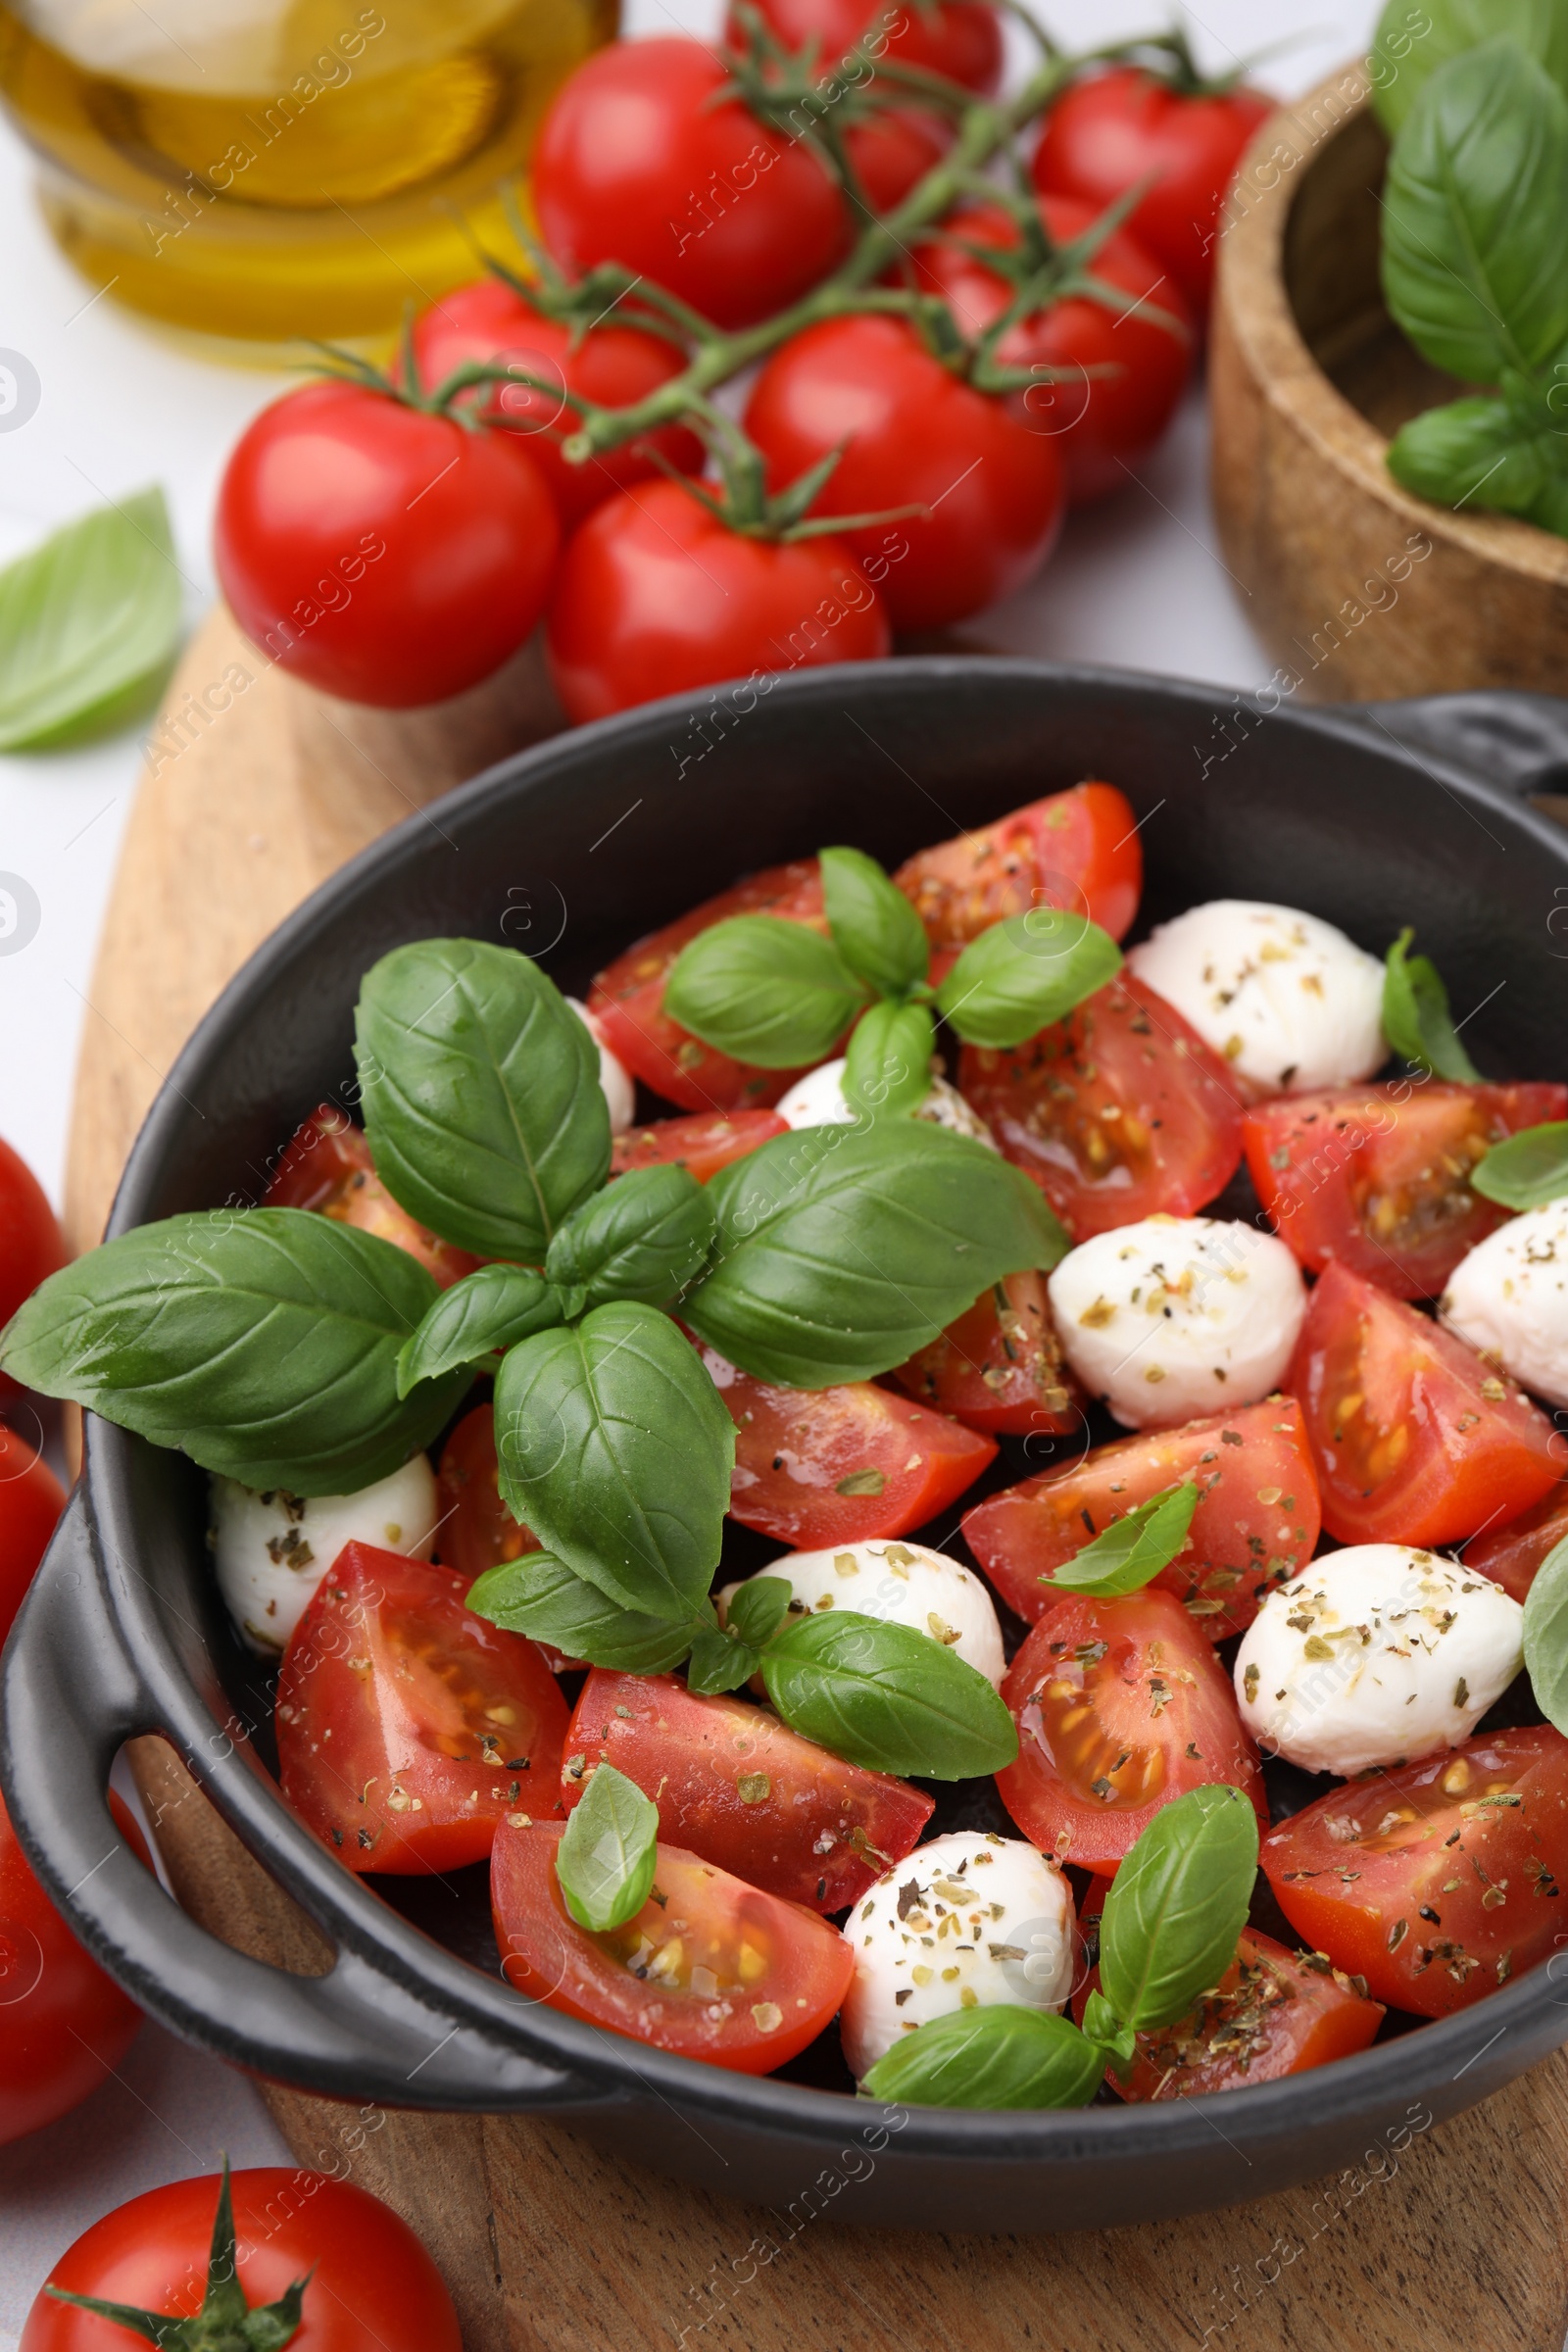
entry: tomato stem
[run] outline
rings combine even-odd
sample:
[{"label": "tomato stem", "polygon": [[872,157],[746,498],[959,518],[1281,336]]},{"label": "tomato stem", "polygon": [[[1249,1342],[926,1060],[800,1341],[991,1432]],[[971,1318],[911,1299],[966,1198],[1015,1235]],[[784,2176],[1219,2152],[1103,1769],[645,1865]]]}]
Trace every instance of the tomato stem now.
[{"label": "tomato stem", "polygon": [[204,2298],[200,2311],[188,2319],[87,2297],[48,2283],[45,2290],[53,2298],[95,2315],[145,2338],[163,2352],[283,2352],[303,2325],[303,2299],[313,2274],[294,2281],[274,2305],[251,2308],[238,2278],[229,2164],[225,2155],[215,2219]]}]

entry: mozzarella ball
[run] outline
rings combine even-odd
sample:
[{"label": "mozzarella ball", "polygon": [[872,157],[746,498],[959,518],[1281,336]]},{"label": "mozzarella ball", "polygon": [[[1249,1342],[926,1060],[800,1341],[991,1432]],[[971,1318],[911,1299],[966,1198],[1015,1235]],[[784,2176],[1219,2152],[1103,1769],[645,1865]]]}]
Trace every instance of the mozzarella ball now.
[{"label": "mozzarella ball", "polygon": [[420,1559],[431,1556],[438,1515],[436,1480],[422,1451],[392,1475],[352,1494],[304,1498],[278,1489],[259,1493],[223,1476],[212,1477],[212,1547],[220,1594],[247,1646],[262,1654],[280,1653],[324,1576],[345,1544],[354,1541]]},{"label": "mozzarella ball", "polygon": [[1306,1309],[1306,1292],[1297,1260],[1282,1241],[1244,1223],[1157,1215],[1091,1238],[1065,1255],[1049,1280],[1049,1297],[1065,1354],[1084,1385],[1125,1425],[1135,1428],[1174,1425],[1202,1414],[1258,1401],[1277,1388],[1288,1367]]},{"label": "mozzarella ball", "polygon": [[[890,1541],[858,1543],[791,1554],[774,1561],[759,1574],[789,1581],[795,1614],[818,1613],[835,1607],[883,1621],[907,1625],[956,1649],[958,1655],[1000,1689],[1005,1669],[1001,1632],[992,1596],[978,1576],[945,1553],[920,1544]],[[723,1612],[740,1585],[731,1585],[719,1595]]]},{"label": "mozzarella ball", "polygon": [[1568,1405],[1568,1201],[1566,1198],[1524,1212],[1502,1225],[1469,1252],[1451,1274],[1440,1305],[1441,1319],[1462,1340],[1494,1362],[1532,1393],[1552,1405]]},{"label": "mozzarella ball", "polygon": [[1001,2003],[1059,2013],[1071,1993],[1076,1950],[1075,1916],[1068,1884],[1056,1862],[1026,1842],[984,1833],[956,1833],[935,1838],[886,1873],[856,1905],[841,1930],[855,1956],[855,1975],[839,2017],[844,2057],[860,2080],[903,2034],[961,2008]]},{"label": "mozzarella ball", "polygon": [[601,1024],[584,1003],[568,996],[564,1001],[584,1023],[599,1049],[601,1084],[608,1104],[612,1135],[619,1135],[631,1127],[635,1113],[635,1081],[606,1041]]},{"label": "mozzarella ball", "polygon": [[1376,1766],[1395,1766],[1460,1743],[1517,1674],[1522,1662],[1523,1609],[1502,1588],[1454,1561],[1405,1545],[1383,1544],[1342,1549],[1311,1564],[1293,1580],[1271,1591],[1242,1641],[1233,1672],[1243,1718],[1260,1747],[1309,1771],[1350,1776]]},{"label": "mozzarella ball", "polygon": [[[858,1116],[843,1093],[844,1056],[808,1072],[789,1089],[776,1106],[789,1127],[797,1129],[835,1123],[853,1124]],[[934,1076],[928,1094],[912,1114],[997,1149],[989,1126],[945,1077]]]},{"label": "mozzarella ball", "polygon": [[1137,977],[1176,1008],[1252,1090],[1264,1094],[1306,1092],[1371,1077],[1388,1055],[1380,1020],[1386,967],[1334,927],[1308,913],[1266,904],[1228,900],[1205,904],[1155,929],[1150,940],[1131,950],[1126,962]]}]

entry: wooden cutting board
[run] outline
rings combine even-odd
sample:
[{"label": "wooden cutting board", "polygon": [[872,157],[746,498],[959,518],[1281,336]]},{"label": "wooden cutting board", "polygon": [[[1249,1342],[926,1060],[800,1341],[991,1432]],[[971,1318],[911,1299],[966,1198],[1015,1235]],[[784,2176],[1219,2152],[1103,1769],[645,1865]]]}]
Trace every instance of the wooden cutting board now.
[{"label": "wooden cutting board", "polygon": [[[1568,2054],[1559,2054],[1482,2107],[1333,2180],[1211,2216],[1093,2234],[995,2239],[857,2230],[851,2189],[833,2218],[802,2225],[667,2182],[657,2170],[606,2158],[563,2127],[512,2118],[469,2119],[358,2111],[264,2083],[262,2091],[302,2165],[347,2174],[408,2217],[448,2277],[470,2352],[646,2352],[662,2345],[779,2352],[1174,2352],[1188,2344],[1266,2352],[1561,2352],[1568,2324]],[[327,703],[268,669],[219,612],[194,638],[174,680],[132,813],[100,950],[78,1074],[68,1195],[69,1230],[77,1249],[96,1240],[140,1117],[197,1017],[274,924],[344,858],[465,774],[560,723],[534,654],[525,651],[501,680],[436,714],[371,715]],[[167,1743],[137,1741],[133,1763],[176,1894],[202,1925],[242,1950],[296,1972],[319,1973],[330,1961],[318,1934],[213,1813]]]}]

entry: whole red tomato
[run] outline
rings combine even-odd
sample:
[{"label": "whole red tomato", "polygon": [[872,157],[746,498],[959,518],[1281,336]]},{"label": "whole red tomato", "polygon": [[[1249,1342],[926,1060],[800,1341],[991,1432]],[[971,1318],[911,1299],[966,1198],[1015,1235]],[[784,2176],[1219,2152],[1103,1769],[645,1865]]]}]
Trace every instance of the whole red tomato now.
[{"label": "whole red tomato", "polygon": [[0,1645],[4,1642],[65,1505],[66,1494],[53,1472],[29,1443],[15,1432],[0,1425]]},{"label": "whole red tomato", "polygon": [[1034,179],[1043,193],[1079,197],[1101,211],[1143,180],[1154,181],[1127,217],[1126,227],[1168,270],[1200,318],[1207,314],[1221,207],[1245,149],[1275,102],[1245,85],[1214,94],[1189,94],[1136,67],[1118,67],[1070,86],[1049,114],[1033,161]]},{"label": "whole red tomato", "polygon": [[586,721],[670,693],[763,672],[879,658],[891,649],[885,608],[842,541],[832,534],[791,543],[741,537],[675,483],[663,482],[617,497],[596,510],[567,547],[549,615],[549,662],[561,701],[573,721]]},{"label": "whole red tomato", "polygon": [[1022,423],[1004,401],[975,390],[936,360],[903,318],[863,315],[818,323],[787,343],[768,360],[752,393],[744,421],[765,456],[774,487],[785,485],[836,448],[845,452],[813,507],[818,515],[880,514],[907,506],[925,507],[927,514],[847,531],[843,534],[902,629],[935,628],[961,619],[1022,586],[1043,562],[1056,536],[1065,499],[1056,442]]},{"label": "whole red tomato", "polygon": [[848,160],[872,210],[879,214],[890,212],[942,158],[953,140],[951,131],[943,119],[928,113],[903,108],[886,110],[849,126],[844,134]]},{"label": "whole red tomato", "polygon": [[502,663],[532,631],[548,595],[561,538],[555,508],[538,468],[511,436],[467,427],[368,387],[335,380],[309,384],[266,408],[238,440],[221,483],[215,532],[219,578],[241,626],[256,644],[301,679],[352,701],[399,709],[441,701],[478,682]]},{"label": "whole red tomato", "polygon": [[[0,2144],[9,2143],[57,2120],[84,2100],[119,2065],[141,2024],[140,2012],[82,1947],[45,1893],[22,1850],[4,1804],[0,1801]],[[141,1842],[117,1797],[110,1800],[122,1830],[137,1845]]]},{"label": "whole red tomato", "polygon": [[[45,1193],[21,1155],[0,1139],[0,1328],[38,1285],[67,1261],[63,1236]],[[0,1403],[20,1396],[24,1391],[6,1374],[0,1371]]]},{"label": "whole red tomato", "polygon": [[850,218],[840,190],[809,144],[767,127],[733,95],[725,68],[710,49],[694,40],[661,38],[616,44],[599,51],[575,71],[558,92],[541,128],[532,163],[532,197],[545,241],[555,258],[574,272],[611,261],[645,273],[723,328],[749,324],[786,306],[830,270],[849,240]]},{"label": "whole red tomato", "polygon": [[[670,341],[645,329],[610,322],[578,336],[570,326],[543,316],[500,278],[487,277],[452,291],[419,317],[413,336],[423,390],[430,391],[467,362],[514,363],[528,372],[607,408],[630,407],[683,369],[686,356]],[[675,424],[580,466],[566,463],[561,445],[578,421],[565,402],[520,382],[468,396],[486,417],[509,426],[552,492],[564,529],[569,529],[613,492],[659,471],[650,445],[675,469],[698,473],[704,463],[703,443],[689,429]]]},{"label": "whole red tomato", "polygon": [[[760,13],[777,38],[797,52],[814,35],[818,43],[817,55],[824,68],[835,68],[858,44],[864,44],[869,57],[936,73],[984,94],[997,89],[1004,61],[1001,13],[978,0],[913,0],[907,5],[876,6],[876,0],[759,0]],[[738,47],[744,47],[744,28],[732,14],[728,37]]]}]

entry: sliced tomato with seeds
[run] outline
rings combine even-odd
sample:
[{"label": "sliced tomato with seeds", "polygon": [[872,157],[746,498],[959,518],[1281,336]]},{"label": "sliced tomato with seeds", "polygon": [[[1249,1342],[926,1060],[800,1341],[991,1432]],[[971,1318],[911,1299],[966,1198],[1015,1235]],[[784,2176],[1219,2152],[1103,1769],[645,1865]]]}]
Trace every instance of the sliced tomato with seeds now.
[{"label": "sliced tomato with seeds", "polygon": [[1130,926],[1138,908],[1143,873],[1138,821],[1125,796],[1109,783],[1090,781],[1025,806],[990,825],[914,855],[893,876],[920,915],[934,950],[958,950],[999,921],[1046,905],[1082,912],[1119,940]]},{"label": "sliced tomato with seeds", "polygon": [[1436,1298],[1462,1256],[1505,1220],[1507,1212],[1472,1190],[1471,1173],[1490,1148],[1524,1128],[1568,1117],[1568,1087],[1552,1084],[1470,1085],[1405,1081],[1276,1099],[1245,1113],[1244,1148],[1255,1190],[1272,1223],[1302,1265],[1315,1272],[1336,1261],[1401,1298]]},{"label": "sliced tomato with seeds", "polygon": [[1560,1485],[1549,1490],[1543,1499],[1522,1515],[1486,1530],[1465,1545],[1462,1556],[1465,1567],[1502,1586],[1522,1605],[1539,1569],[1557,1544],[1568,1539],[1568,1489]]},{"label": "sliced tomato with seeds", "polygon": [[423,1264],[443,1290],[476,1269],[481,1260],[440,1239],[413,1219],[392,1197],[375,1172],[368,1139],[339,1108],[323,1103],[299,1126],[286,1148],[266,1193],[264,1204],[318,1211],[397,1245]]},{"label": "sliced tomato with seeds", "polygon": [[697,1182],[705,1183],[722,1167],[760,1148],[764,1143],[787,1130],[787,1122],[771,1109],[706,1112],[657,1121],[629,1129],[612,1140],[612,1177],[642,1167],[670,1164],[687,1167]]},{"label": "sliced tomato with seeds", "polygon": [[1004,1802],[1027,1838],[1058,1860],[1111,1876],[1161,1806],[1195,1787],[1227,1783],[1246,1792],[1266,1827],[1267,1807],[1257,1751],[1241,1723],[1231,1684],[1208,1640],[1169,1592],[1148,1590],[1112,1599],[1062,1597],[1035,1627],[1011,1663],[1002,1690],[1019,1731],[1019,1756],[995,1777]]},{"label": "sliced tomato with seeds", "polygon": [[954,1416],[968,1427],[995,1434],[1065,1434],[1083,1423],[1082,1394],[1065,1361],[1050,1310],[1044,1276],[1027,1270],[996,1284],[940,1336],[887,1377],[923,1403]]},{"label": "sliced tomato with seeds", "polygon": [[1533,1506],[1563,1474],[1551,1421],[1477,1353],[1422,1313],[1335,1262],[1316,1283],[1285,1386],[1299,1400],[1318,1476],[1324,1527],[1348,1544],[1392,1542],[1426,1547],[1461,1542]]},{"label": "sliced tomato with seeds", "polygon": [[595,1669],[580,1694],[567,1734],[560,1792],[568,1811],[577,1802],[599,1762],[609,1762],[658,1802],[662,1837],[772,1893],[827,1915],[854,1903],[886,1869],[911,1852],[935,1808],[932,1797],[905,1781],[847,1762],[788,1728],[769,1712],[733,1696],[700,1696],[674,1678],[638,1676]]},{"label": "sliced tomato with seeds", "polygon": [[653,1893],[639,1914],[616,1931],[596,1935],[578,1926],[565,1909],[555,1868],[562,1827],[512,1814],[497,1832],[492,1857],[492,1906],[504,1976],[516,1991],[632,2038],[740,2073],[768,2074],[808,2045],[827,2026],[843,2000],[854,1971],[854,1955],[842,1936],[814,1913],[754,1886],[680,1847],[660,1841]]},{"label": "sliced tomato with seeds", "polygon": [[1142,1433],[1093,1449],[1078,1463],[1046,1472],[978,1504],[963,1521],[963,1536],[981,1568],[1013,1612],[1033,1623],[1061,1596],[1048,1579],[1125,1513],[1183,1481],[1196,1481],[1200,1494],[1183,1550],[1152,1583],[1179,1599],[1211,1641],[1218,1642],[1250,1625],[1269,1589],[1298,1572],[1312,1556],[1321,1525],[1317,1482],[1298,1404],[1283,1396],[1227,1415],[1211,1415],[1172,1429]]}]

